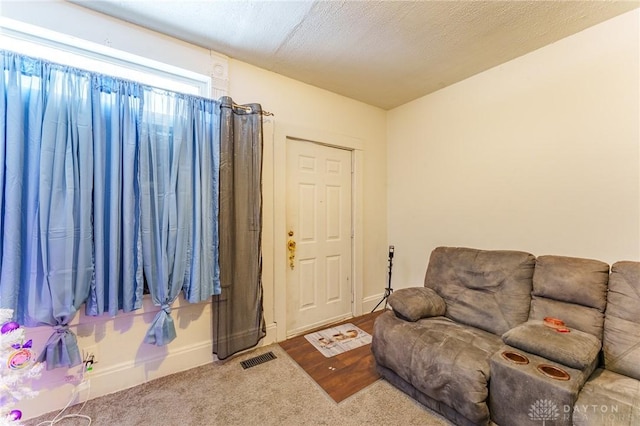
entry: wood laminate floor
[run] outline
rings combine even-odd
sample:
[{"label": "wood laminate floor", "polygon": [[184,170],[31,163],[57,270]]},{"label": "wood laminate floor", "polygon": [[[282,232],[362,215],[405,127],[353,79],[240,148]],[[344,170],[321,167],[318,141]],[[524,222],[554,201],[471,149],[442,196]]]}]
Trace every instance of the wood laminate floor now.
[{"label": "wood laminate floor", "polygon": [[[380,378],[375,368],[375,364],[370,344],[327,358],[310,343],[306,339],[303,334],[278,343],[330,397],[338,403],[371,384]],[[341,324],[350,323],[371,334],[373,333],[373,325],[375,320],[383,311],[378,311],[349,319],[342,322],[321,327],[316,330],[310,330],[304,334]]]}]

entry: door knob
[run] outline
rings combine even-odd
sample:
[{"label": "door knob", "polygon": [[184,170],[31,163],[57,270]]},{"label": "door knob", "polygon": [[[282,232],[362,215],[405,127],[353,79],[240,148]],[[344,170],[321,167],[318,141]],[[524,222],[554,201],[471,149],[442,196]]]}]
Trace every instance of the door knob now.
[{"label": "door knob", "polygon": [[287,245],[289,253],[289,265],[292,270],[294,269],[294,263],[296,248],[296,243],[293,239],[289,239]]}]

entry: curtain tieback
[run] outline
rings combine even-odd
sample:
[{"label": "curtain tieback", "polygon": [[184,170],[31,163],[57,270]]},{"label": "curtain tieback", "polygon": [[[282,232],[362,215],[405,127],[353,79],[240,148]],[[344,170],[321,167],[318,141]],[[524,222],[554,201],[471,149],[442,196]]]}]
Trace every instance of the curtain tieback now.
[{"label": "curtain tieback", "polygon": [[61,334],[69,331],[69,325],[67,324],[58,324],[53,327],[55,331],[56,332]]},{"label": "curtain tieback", "polygon": [[166,345],[175,339],[176,335],[174,322],[170,315],[171,311],[170,302],[167,301],[161,304],[161,310],[156,315],[144,339],[145,343],[156,344],[154,345],[161,346]]}]

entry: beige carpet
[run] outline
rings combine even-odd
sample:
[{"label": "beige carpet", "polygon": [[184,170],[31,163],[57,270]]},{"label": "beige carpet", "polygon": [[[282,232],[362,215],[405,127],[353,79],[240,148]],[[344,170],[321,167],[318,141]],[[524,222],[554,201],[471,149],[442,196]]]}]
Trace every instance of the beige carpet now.
[{"label": "beige carpet", "polygon": [[[177,426],[190,425],[206,426],[211,425],[366,425],[452,425],[446,420],[417,403],[383,380],[379,380],[337,405],[286,353],[279,345],[273,344],[223,362],[216,362],[205,366],[151,381],[139,386],[91,400],[85,406],[82,413],[93,417],[92,425],[100,426],[159,425]],[[272,350],[278,358],[244,370],[239,362]],[[28,426],[33,426],[42,421],[53,419],[57,413],[52,413],[23,423]],[[62,421],[59,425],[88,425],[86,420],[71,419]],[[68,411],[78,411],[79,405]]]}]

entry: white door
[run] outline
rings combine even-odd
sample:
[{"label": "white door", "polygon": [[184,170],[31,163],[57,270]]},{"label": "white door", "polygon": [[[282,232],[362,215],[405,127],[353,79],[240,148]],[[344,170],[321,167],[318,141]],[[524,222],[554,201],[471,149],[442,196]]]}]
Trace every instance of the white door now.
[{"label": "white door", "polygon": [[315,327],[352,316],[352,197],[352,172],[351,151],[299,140],[287,140],[287,254],[287,337]]}]

